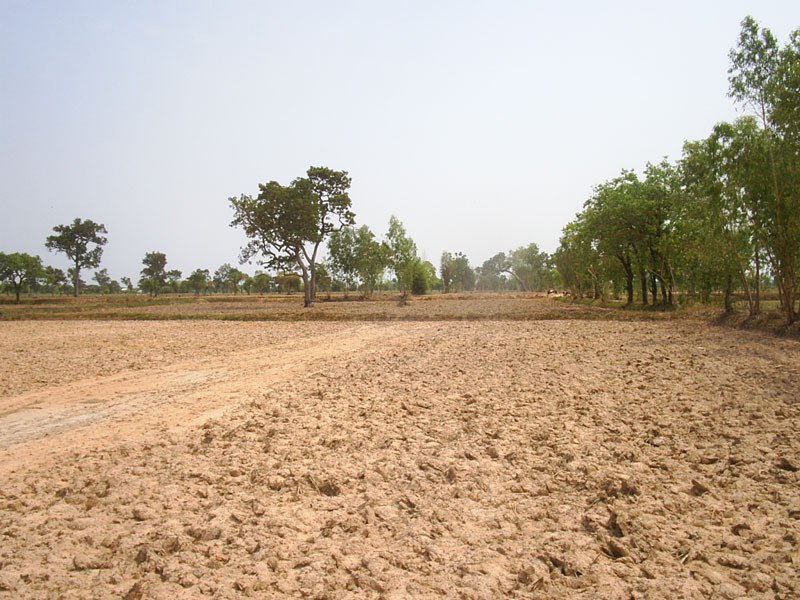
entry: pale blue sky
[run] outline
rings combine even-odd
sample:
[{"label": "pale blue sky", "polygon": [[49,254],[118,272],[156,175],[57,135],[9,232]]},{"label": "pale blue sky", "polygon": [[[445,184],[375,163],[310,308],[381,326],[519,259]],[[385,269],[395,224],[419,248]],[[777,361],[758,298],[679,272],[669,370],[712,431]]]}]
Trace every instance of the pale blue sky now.
[{"label": "pale blue sky", "polygon": [[707,136],[715,122],[738,115],[727,93],[728,50],[736,44],[741,19],[749,13],[785,42],[790,31],[800,26],[800,1],[558,2],[121,2],[43,2],[0,0],[0,251],[39,253],[46,263],[66,268],[66,260],[42,246],[54,225],[81,217],[104,223],[110,232],[103,263],[113,277],[138,277],[146,251],[165,251],[169,266],[185,272],[236,262],[244,235],[228,227],[232,216],[227,197],[257,191],[257,183],[273,180],[286,184],[313,164],[348,170],[353,180],[351,195],[358,221],[382,237],[391,213],[398,216],[424,256],[438,266],[442,250],[465,252],[475,267],[497,252],[534,242],[549,253],[556,249],[561,229],[581,208],[594,186],[617,175],[622,168],[641,169],[647,161],[678,158],[684,140]]}]

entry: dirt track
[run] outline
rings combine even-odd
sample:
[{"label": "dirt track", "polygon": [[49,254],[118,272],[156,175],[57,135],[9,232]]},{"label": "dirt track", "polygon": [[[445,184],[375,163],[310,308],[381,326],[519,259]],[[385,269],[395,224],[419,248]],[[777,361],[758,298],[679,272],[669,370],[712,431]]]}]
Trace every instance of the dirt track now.
[{"label": "dirt track", "polygon": [[[0,357],[17,356],[0,381],[9,391],[0,404],[0,598],[350,597],[555,598],[792,597],[800,594],[800,482],[795,468],[800,466],[800,347],[794,342],[692,324],[559,321],[535,322],[490,321],[409,323],[4,323]],[[68,361],[91,333],[96,332],[81,371],[72,376]],[[26,339],[46,339],[53,352],[16,352]]]}]

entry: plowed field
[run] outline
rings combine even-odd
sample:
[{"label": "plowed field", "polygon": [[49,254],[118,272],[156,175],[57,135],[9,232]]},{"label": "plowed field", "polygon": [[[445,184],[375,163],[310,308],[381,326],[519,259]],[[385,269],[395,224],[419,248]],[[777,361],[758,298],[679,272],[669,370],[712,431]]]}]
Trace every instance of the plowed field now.
[{"label": "plowed field", "polygon": [[0,322],[0,598],[574,598],[792,598],[800,594],[800,343],[685,321],[546,320],[481,320],[384,321],[380,322],[65,321]]}]

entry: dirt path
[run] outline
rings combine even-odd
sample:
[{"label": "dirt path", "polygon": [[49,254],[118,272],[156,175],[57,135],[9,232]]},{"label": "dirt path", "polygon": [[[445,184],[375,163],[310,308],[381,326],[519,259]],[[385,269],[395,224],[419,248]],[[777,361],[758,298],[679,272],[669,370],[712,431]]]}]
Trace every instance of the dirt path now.
[{"label": "dirt path", "polygon": [[299,336],[265,346],[231,352],[218,356],[204,356],[146,370],[127,370],[108,376],[86,378],[41,390],[0,398],[0,477],[22,466],[27,467],[53,459],[54,455],[77,448],[84,451],[125,441],[135,436],[182,426],[202,424],[207,418],[219,415],[245,398],[257,397],[260,391],[280,382],[325,371],[339,358],[364,353],[389,338],[398,340],[413,335],[420,329],[419,325],[356,324],[344,327],[333,325],[312,336]]}]

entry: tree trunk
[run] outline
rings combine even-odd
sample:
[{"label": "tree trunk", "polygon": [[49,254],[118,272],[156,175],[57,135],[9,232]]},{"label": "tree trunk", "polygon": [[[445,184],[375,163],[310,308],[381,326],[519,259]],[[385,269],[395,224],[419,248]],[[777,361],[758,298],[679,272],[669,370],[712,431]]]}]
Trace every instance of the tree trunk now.
[{"label": "tree trunk", "polygon": [[648,300],[647,279],[645,271],[643,268],[640,268],[641,296],[642,294],[642,305],[644,306],[648,305]]},{"label": "tree trunk", "polygon": [[79,278],[80,270],[78,259],[75,260],[74,277],[73,281],[74,287],[73,294],[76,299],[79,294],[79,284],[80,276]]},{"label": "tree trunk", "polygon": [[505,271],[507,272],[515,277],[521,287],[521,288],[523,292],[527,292],[529,291],[523,280],[512,270],[508,270],[510,271]]},{"label": "tree trunk", "polygon": [[312,289],[310,283],[310,278],[306,268],[303,268],[304,294],[304,307],[307,308],[312,306],[313,300],[312,293]]},{"label": "tree trunk", "polygon": [[754,306],[751,307],[750,314],[751,316],[760,314],[760,267],[759,246],[757,238],[755,241],[754,257],[755,263],[755,275],[756,279],[755,284],[755,291]]},{"label": "tree trunk", "polygon": [[733,310],[731,299],[732,285],[732,276],[728,273],[725,292],[724,297],[724,309],[726,314],[732,314]]},{"label": "tree trunk", "polygon": [[304,307],[307,308],[312,306],[313,302],[313,294],[312,283],[313,277],[310,276],[309,269],[303,261],[298,252],[295,258],[297,263],[301,269],[304,286]]},{"label": "tree trunk", "polygon": [[629,305],[633,304],[634,300],[634,286],[633,282],[634,276],[631,265],[631,261],[629,257],[624,257],[626,256],[618,253],[617,257],[620,261],[625,271],[626,277],[627,303]]},{"label": "tree trunk", "polygon": [[652,294],[652,304],[655,306],[658,300],[657,293],[658,293],[658,289],[656,277],[654,273],[650,273],[650,291]]}]

